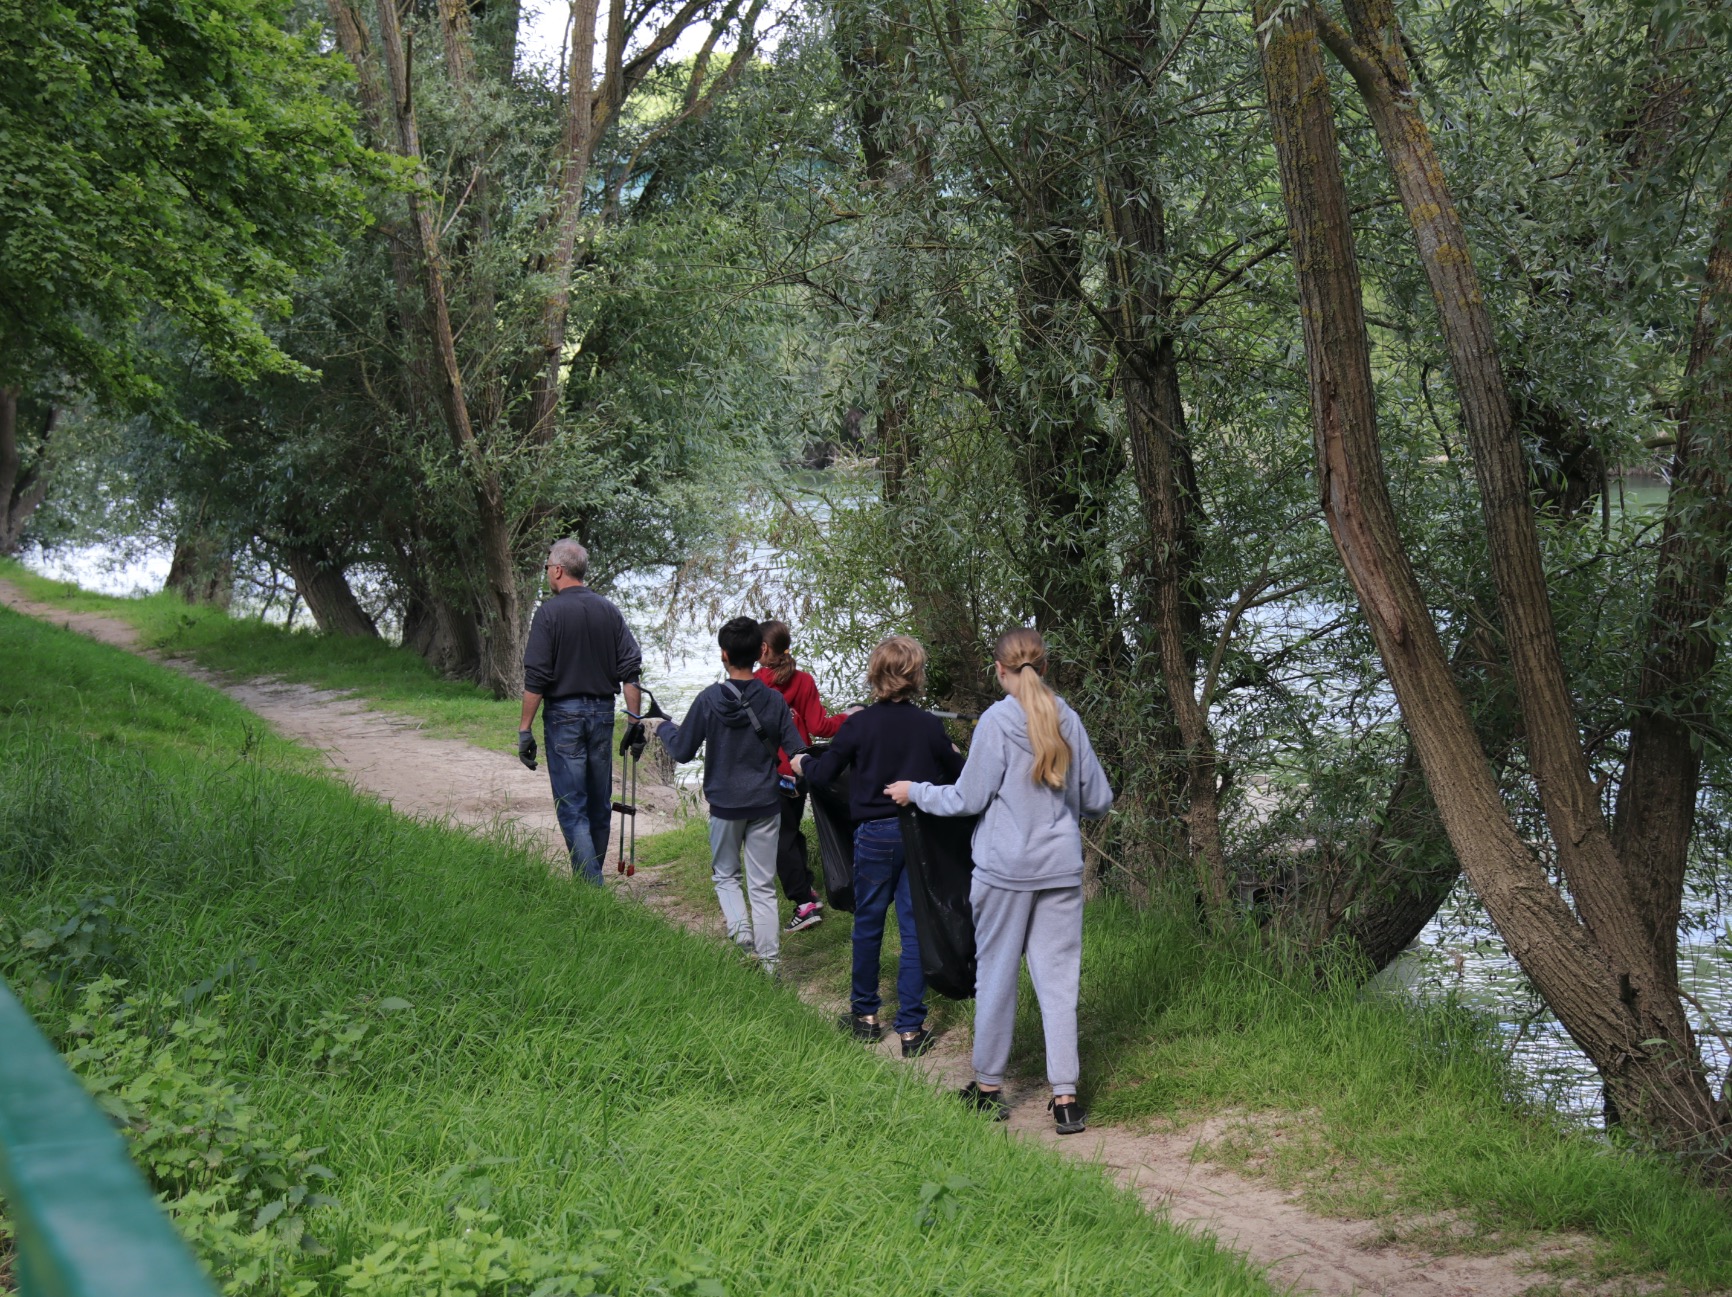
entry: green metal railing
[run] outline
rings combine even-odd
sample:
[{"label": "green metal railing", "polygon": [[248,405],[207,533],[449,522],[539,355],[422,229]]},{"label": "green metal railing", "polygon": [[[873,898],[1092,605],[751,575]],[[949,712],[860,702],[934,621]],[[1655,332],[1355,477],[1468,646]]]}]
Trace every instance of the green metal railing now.
[{"label": "green metal railing", "polygon": [[0,1193],[13,1230],[15,1277],[22,1297],[213,1297],[214,1289],[159,1206],[129,1156],[122,1136],[94,1103],[4,983],[0,981]]}]

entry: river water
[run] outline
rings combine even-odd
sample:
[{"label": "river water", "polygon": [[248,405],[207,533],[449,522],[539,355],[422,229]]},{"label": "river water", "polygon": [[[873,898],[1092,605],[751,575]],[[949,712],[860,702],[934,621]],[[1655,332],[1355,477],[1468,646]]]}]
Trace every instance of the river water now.
[{"label": "river water", "polygon": [[[1589,1126],[1601,1123],[1602,1100],[1598,1074],[1537,996],[1470,892],[1463,885],[1427,927],[1411,948],[1367,988],[1369,993],[1451,998],[1489,1015],[1496,1023],[1529,1096],[1551,1104],[1566,1118]],[[646,679],[668,712],[678,717],[699,691],[722,676],[714,632],[720,621],[748,610],[721,605],[667,619],[655,611],[666,607],[661,583],[653,577],[631,581],[620,594],[644,631]],[[1698,1003],[1688,1009],[1701,1037],[1704,1055],[1718,1076],[1724,1076],[1732,1061],[1720,1032],[1732,1036],[1732,928],[1725,911],[1708,903],[1691,907],[1697,913],[1715,916],[1684,931],[1679,970],[1684,988]],[[120,561],[110,561],[109,551],[92,548],[26,555],[27,565],[44,574],[116,595],[142,594],[160,589],[167,577],[168,552],[132,549]],[[801,661],[817,677],[823,697],[833,708],[861,698],[864,691],[857,667],[820,657]],[[696,764],[680,768],[680,784],[696,783],[702,768]]]}]

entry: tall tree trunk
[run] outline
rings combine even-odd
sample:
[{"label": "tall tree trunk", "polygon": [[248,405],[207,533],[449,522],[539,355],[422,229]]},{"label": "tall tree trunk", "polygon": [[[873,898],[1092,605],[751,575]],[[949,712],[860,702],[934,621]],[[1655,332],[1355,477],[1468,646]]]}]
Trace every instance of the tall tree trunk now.
[{"label": "tall tree trunk", "polygon": [[1713,623],[1726,603],[1732,532],[1732,183],[1724,193],[1700,291],[1685,379],[1685,391],[1661,541],[1657,581],[1649,611],[1627,755],[1619,785],[1613,830],[1619,855],[1642,866],[1632,874],[1647,939],[1661,952],[1663,971],[1675,975],[1681,903],[1701,776],[1702,723],[1711,708],[1708,690],[1718,652]]},{"label": "tall tree trunk", "polygon": [[21,550],[26,527],[46,497],[48,482],[46,459],[51,439],[60,414],[59,406],[47,405],[37,423],[30,463],[26,465],[20,435],[20,394],[16,389],[0,387],[0,554],[14,554]]},{"label": "tall tree trunk", "polygon": [[1471,248],[1415,97],[1390,0],[1345,0],[1353,37],[1326,23],[1322,34],[1353,75],[1369,110],[1416,239],[1420,260],[1430,283],[1473,456],[1498,603],[1541,805],[1573,894],[1590,929],[1602,934],[1638,972],[1652,960],[1626,922],[1632,896],[1625,870],[1615,853],[1590,768],[1583,754],[1554,624],[1526,465],[1498,356],[1492,320],[1471,254]]},{"label": "tall tree trunk", "polygon": [[[1594,830],[1568,776],[1581,757],[1564,697],[1565,754],[1559,734],[1541,732],[1558,724],[1548,657],[1557,657],[1542,578],[1537,591],[1522,586],[1526,560],[1520,553],[1498,553],[1532,539],[1532,517],[1512,507],[1512,499],[1531,509],[1524,465],[1498,445],[1487,446],[1486,513],[1514,675],[1523,704],[1528,750],[1559,850],[1574,853],[1570,878],[1581,921],[1557,891],[1506,811],[1402,543],[1382,468],[1361,291],[1329,93],[1312,8],[1273,8],[1257,5],[1262,64],[1300,293],[1323,508],[1331,533],[1372,632],[1451,843],[1507,944],[1566,1028],[1594,1060],[1625,1117],[1670,1147],[1725,1165],[1725,1113],[1708,1088],[1688,1022],[1657,981],[1654,952],[1632,951],[1627,907],[1620,913],[1606,893],[1624,880],[1613,860],[1613,877],[1574,884]],[[1483,385],[1474,389],[1481,431],[1496,418]],[[1472,268],[1462,242],[1451,259]],[[1429,178],[1444,203],[1440,172]],[[1452,311],[1474,306],[1456,299]]]},{"label": "tall tree trunk", "polygon": [[[558,174],[552,197],[551,247],[539,264],[547,282],[540,320],[539,355],[528,415],[531,437],[544,443],[554,436],[564,377],[572,281],[586,183],[603,132],[658,61],[710,5],[710,0],[686,0],[649,39],[643,41],[635,25],[628,25],[626,4],[609,4],[607,29],[601,39],[602,67],[598,85],[596,62],[600,0],[572,0],[565,106],[560,143],[552,162]],[[755,0],[739,27],[739,41],[726,73],[713,79],[707,92],[696,94],[721,33],[737,21],[742,0],[726,0],[713,22],[711,34],[697,54],[686,104],[657,130],[705,115],[754,56],[763,4]],[[641,22],[647,11],[633,13],[632,24]],[[628,44],[636,51],[627,58]]]},{"label": "tall tree trunk", "polygon": [[207,526],[204,520],[204,506],[202,501],[193,516],[183,520],[177,532],[165,589],[178,592],[186,603],[227,609],[232,602],[235,572],[233,547],[228,537]]},{"label": "tall tree trunk", "polygon": [[[359,107],[363,137],[368,146],[383,152],[394,151],[393,118],[361,15],[352,0],[326,0],[338,47],[356,70]],[[410,236],[398,221],[382,214],[377,221],[386,246],[396,288],[399,327],[406,334],[413,332],[418,314],[415,306],[416,276]],[[413,402],[422,382],[412,381],[405,392]],[[431,378],[421,372],[425,367],[412,364],[418,378],[431,386]]]},{"label": "tall tree trunk", "polygon": [[[1202,602],[1197,580],[1202,512],[1172,330],[1173,306],[1164,277],[1168,251],[1163,197],[1154,181],[1125,171],[1103,177],[1102,213],[1110,246],[1108,268],[1114,299],[1112,339],[1121,356],[1120,375],[1131,462],[1149,543],[1144,593],[1168,715],[1162,718],[1176,733],[1181,749],[1182,785],[1177,794],[1183,843],[1205,910],[1214,922],[1225,921],[1233,896],[1221,827],[1220,760],[1199,679]],[[1128,59],[1105,61],[1105,99],[1111,103],[1142,92],[1142,77],[1160,62],[1160,0],[1129,0],[1121,15]],[[1108,136],[1133,128],[1109,110],[1102,125]]]},{"label": "tall tree trunk", "polygon": [[[426,301],[425,322],[430,331],[439,393],[447,432],[470,484],[485,586],[483,615],[484,637],[478,680],[498,697],[508,696],[520,688],[524,625],[510,527],[505,510],[502,485],[474,431],[466,399],[447,297],[438,226],[418,187],[408,192],[411,222],[417,238],[420,274]],[[412,67],[393,0],[379,0],[380,45],[397,129],[397,151],[413,162],[425,181],[418,127],[412,99]]]},{"label": "tall tree trunk", "polygon": [[294,581],[296,590],[311,611],[320,630],[327,634],[358,638],[377,638],[378,630],[370,615],[361,607],[347,579],[343,566],[334,560],[325,547],[313,544],[281,545],[281,553]]},{"label": "tall tree trunk", "polygon": [[[1467,237],[1415,93],[1392,0],[1343,0],[1352,36],[1326,26],[1324,36],[1353,76],[1370,113],[1412,228],[1438,311],[1470,443],[1490,547],[1491,569],[1522,715],[1525,747],[1560,866],[1587,931],[1606,957],[1651,1040],[1666,1041],[1675,1071],[1695,1071],[1698,1093],[1669,1101],[1673,1119],[1695,1106],[1697,1123],[1725,1120],[1714,1112],[1693,1034],[1677,994],[1676,933],[1689,835],[1688,820],[1673,815],[1671,829],[1654,836],[1634,835],[1631,844],[1662,850],[1661,858],[1618,851],[1581,741],[1556,634],[1522,448],[1496,349],[1494,326]],[[1693,808],[1696,791],[1695,762],[1655,761],[1646,773],[1645,790]],[[1680,602],[1660,591],[1655,615],[1684,614],[1691,599],[1724,597],[1724,575],[1705,592],[1693,577],[1682,582],[1699,588]],[[1686,664],[1663,651],[1647,661],[1658,672],[1696,667],[1701,651],[1685,651]],[[1715,298],[1712,261],[1702,302]],[[1726,538],[1724,514],[1719,535],[1708,532],[1709,545]],[[1662,794],[1656,784],[1663,777],[1674,785]],[[1675,935],[1657,937],[1668,923]],[[1687,557],[1682,568],[1701,566]]]},{"label": "tall tree trunk", "polygon": [[[558,159],[559,177],[555,189],[552,218],[553,244],[544,266],[549,283],[543,302],[540,326],[540,357],[528,415],[532,434],[542,442],[552,440],[560,395],[570,307],[570,281],[582,211],[582,196],[599,127],[595,121],[595,59],[599,13],[598,0],[572,0],[566,80],[566,101]],[[610,5],[610,24],[623,15],[623,4]]]}]

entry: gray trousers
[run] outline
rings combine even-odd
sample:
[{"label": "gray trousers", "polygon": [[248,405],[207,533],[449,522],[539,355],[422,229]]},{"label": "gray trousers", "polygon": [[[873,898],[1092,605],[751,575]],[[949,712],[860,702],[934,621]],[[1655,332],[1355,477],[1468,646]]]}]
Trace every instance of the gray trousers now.
[{"label": "gray trousers", "polygon": [[1077,1019],[1082,939],[1083,901],[1082,886],[1015,892],[975,879],[970,896],[976,930],[977,966],[973,1061],[977,1082],[990,1086],[1002,1085],[1010,1054],[1017,1002],[1019,969],[1025,955],[1040,1009],[1045,1035],[1047,1071],[1054,1095],[1075,1095],[1080,1070]]},{"label": "gray trousers", "polygon": [[[767,969],[774,970],[779,953],[779,922],[776,862],[780,820],[779,814],[748,821],[710,817],[713,880],[729,938],[744,948],[753,950]],[[742,896],[742,856],[745,890]]]}]

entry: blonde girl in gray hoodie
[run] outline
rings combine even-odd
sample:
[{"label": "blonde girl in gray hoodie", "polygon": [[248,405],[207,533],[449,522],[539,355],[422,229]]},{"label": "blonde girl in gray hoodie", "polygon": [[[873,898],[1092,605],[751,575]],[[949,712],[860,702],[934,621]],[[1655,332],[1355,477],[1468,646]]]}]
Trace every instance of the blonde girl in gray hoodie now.
[{"label": "blonde girl in gray hoodie", "polygon": [[955,785],[900,781],[884,789],[893,801],[942,816],[981,815],[972,837],[973,870],[971,892],[977,951],[976,1007],[973,1058],[976,1080],[961,1092],[963,1100],[1003,1121],[1009,1114],[1002,1087],[1010,1052],[1020,964],[1026,959],[1043,1020],[1052,1111],[1059,1134],[1082,1132],[1085,1120],[1077,1098],[1079,1063],[1077,1037],[1083,905],[1082,820],[1103,818],[1113,803],[1108,780],[1077,714],[1045,683],[1046,648],[1037,630],[1023,628],[1001,635],[994,650],[997,677],[1008,696],[987,710],[977,726],[964,769]]}]

